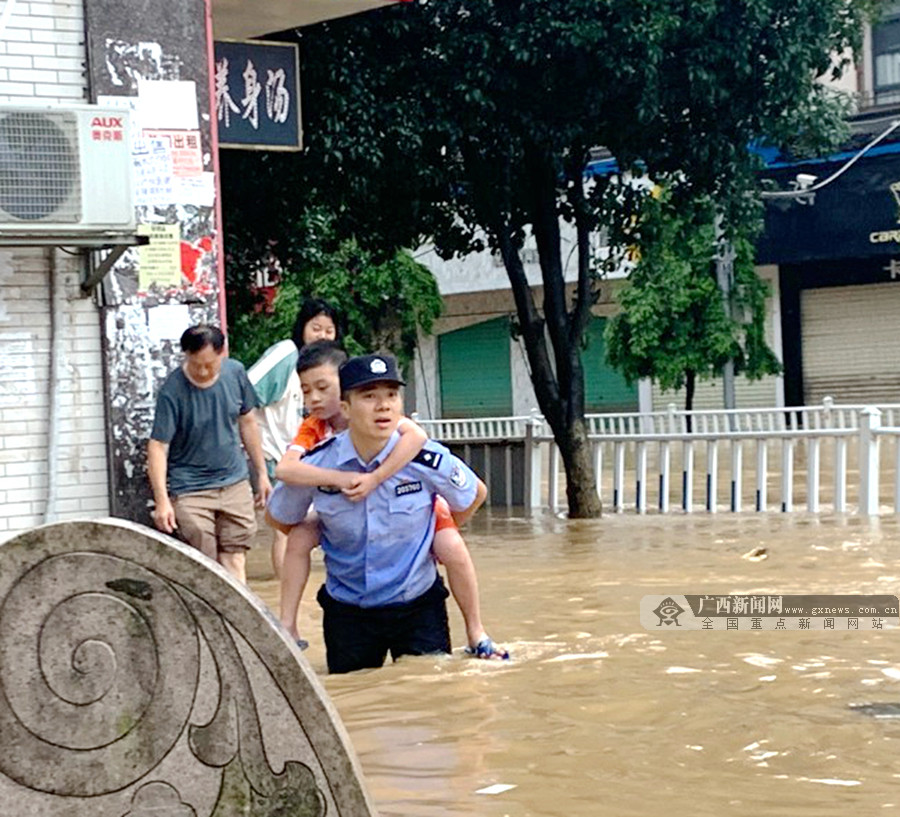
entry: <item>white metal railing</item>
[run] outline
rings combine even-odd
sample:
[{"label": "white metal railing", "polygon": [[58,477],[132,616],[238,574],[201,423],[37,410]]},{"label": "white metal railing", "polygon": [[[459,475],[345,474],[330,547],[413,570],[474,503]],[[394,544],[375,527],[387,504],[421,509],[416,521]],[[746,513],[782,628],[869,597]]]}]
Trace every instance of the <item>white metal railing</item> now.
[{"label": "white metal railing", "polygon": [[432,438],[445,442],[480,442],[524,439],[527,424],[533,421],[531,417],[506,417],[463,419],[422,420],[415,418]]},{"label": "white metal railing", "polygon": [[[900,405],[837,405],[828,397],[822,405],[782,408],[682,411],[671,405],[663,412],[586,415],[588,434],[592,443],[598,494],[618,512],[632,506],[640,514],[649,507],[648,473],[655,470],[654,491],[659,512],[669,512],[675,503],[686,513],[697,509],[696,495],[702,495],[700,506],[713,513],[722,508],[739,513],[745,506],[767,511],[771,484],[778,482],[780,510],[794,511],[799,469],[805,469],[805,506],[809,512],[820,512],[825,458],[831,467],[831,507],[836,513],[848,510],[848,482],[856,475],[859,484],[850,486],[858,496],[860,513],[877,514],[881,507],[879,492],[883,473],[894,480],[893,507],[900,513]],[[523,443],[525,448],[523,493],[525,505],[533,509],[545,505],[543,485],[546,481],[546,506],[559,509],[560,455],[546,422],[535,410],[528,416],[450,420],[418,420],[431,436],[449,444],[484,445]],[[896,456],[890,461],[881,456],[880,441],[893,442]],[[719,484],[730,482],[727,498],[720,496]],[[507,503],[509,503],[511,474],[505,473]],[[702,458],[706,468],[701,472],[696,461]],[[752,458],[745,458],[745,448],[752,448]],[[727,455],[729,469],[722,467]],[[681,497],[672,497],[678,487]]]}]

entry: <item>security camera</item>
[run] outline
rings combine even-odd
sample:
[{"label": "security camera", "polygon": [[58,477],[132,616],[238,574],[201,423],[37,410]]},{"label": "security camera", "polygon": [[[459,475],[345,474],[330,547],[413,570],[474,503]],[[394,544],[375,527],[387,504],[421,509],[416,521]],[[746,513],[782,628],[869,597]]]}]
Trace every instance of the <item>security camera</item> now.
[{"label": "security camera", "polygon": [[811,187],[815,183],[817,176],[805,173],[798,173],[796,176],[796,187],[800,190],[805,190]]}]

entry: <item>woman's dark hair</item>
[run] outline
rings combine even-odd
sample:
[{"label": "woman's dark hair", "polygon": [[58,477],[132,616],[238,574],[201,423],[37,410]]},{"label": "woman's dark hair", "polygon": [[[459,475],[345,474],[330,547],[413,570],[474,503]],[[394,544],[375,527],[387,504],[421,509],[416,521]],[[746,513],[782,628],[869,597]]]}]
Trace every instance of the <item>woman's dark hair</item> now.
[{"label": "woman's dark hair", "polygon": [[318,298],[308,298],[303,303],[298,313],[292,332],[292,339],[299,350],[304,345],[303,338],[303,330],[308,322],[319,315],[324,314],[332,320],[335,326],[336,332],[335,340],[339,341],[341,337],[341,327],[336,310],[327,302]]},{"label": "woman's dark hair", "polygon": [[225,336],[219,328],[211,325],[200,324],[189,328],[182,335],[180,341],[181,350],[187,353],[195,353],[207,346],[211,346],[218,353],[224,349]]},{"label": "woman's dark hair", "polygon": [[312,368],[327,364],[334,366],[335,370],[339,369],[340,365],[347,360],[348,356],[339,343],[335,341],[321,340],[306,345],[300,350],[296,366],[298,374]]}]

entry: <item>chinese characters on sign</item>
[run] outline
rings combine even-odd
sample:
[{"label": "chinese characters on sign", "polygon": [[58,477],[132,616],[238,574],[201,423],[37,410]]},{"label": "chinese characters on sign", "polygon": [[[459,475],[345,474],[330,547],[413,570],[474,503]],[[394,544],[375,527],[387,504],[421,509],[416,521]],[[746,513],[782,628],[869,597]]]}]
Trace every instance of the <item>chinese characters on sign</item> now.
[{"label": "chinese characters on sign", "polygon": [[180,246],[181,233],[179,224],[140,224],[137,229],[138,235],[149,236],[149,243],[139,247],[139,286],[142,291],[146,291],[154,284],[164,288],[173,288],[181,285]]},{"label": "chinese characters on sign", "polygon": [[186,177],[197,176],[203,172],[203,163],[199,131],[145,130],[144,137],[151,140],[162,140],[167,145],[172,161],[172,175],[176,177]]},{"label": "chinese characters on sign", "polygon": [[728,595],[720,594],[690,595],[672,594],[667,596],[649,595],[642,598],[640,608],[641,623],[647,630],[673,632],[692,630],[747,631],[780,630],[831,631],[881,630],[896,628],[898,624],[898,598],[890,595],[853,596],[849,595]]},{"label": "chinese characters on sign", "polygon": [[215,103],[220,146],[231,147],[298,150],[302,147],[300,123],[298,49],[294,44],[263,42],[217,41],[215,45]]},{"label": "chinese characters on sign", "polygon": [[124,130],[123,121],[124,117],[116,116],[94,116],[91,122],[91,139],[94,141],[116,141],[120,142],[124,140]]}]

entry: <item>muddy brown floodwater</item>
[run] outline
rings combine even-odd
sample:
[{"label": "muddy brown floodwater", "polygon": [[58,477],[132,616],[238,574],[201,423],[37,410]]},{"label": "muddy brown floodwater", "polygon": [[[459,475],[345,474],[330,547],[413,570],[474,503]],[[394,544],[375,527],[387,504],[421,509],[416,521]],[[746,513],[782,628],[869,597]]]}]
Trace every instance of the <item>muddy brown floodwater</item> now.
[{"label": "muddy brown floodwater", "polygon": [[[465,533],[479,573],[484,617],[492,636],[512,650],[511,662],[480,662],[462,657],[463,633],[459,613],[450,605],[455,651],[451,658],[410,658],[381,669],[342,676],[326,675],[319,609],[313,598],[324,572],[318,558],[301,613],[301,630],[312,643],[307,655],[341,713],[381,815],[518,817],[778,815],[788,817],[891,813],[900,810],[900,720],[878,720],[850,710],[851,703],[900,702],[900,631],[648,632],[639,623],[639,598],[648,593],[897,593],[900,588],[900,524],[895,517],[883,520],[792,515],[608,516],[598,521],[570,521],[553,517],[513,518],[482,511]],[[273,607],[278,603],[266,546],[255,551],[250,564],[251,586]],[[741,557],[757,546],[767,549],[767,559],[754,562]],[[514,787],[495,794],[477,793],[494,783]]]}]

